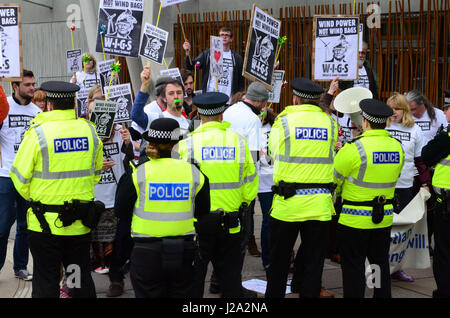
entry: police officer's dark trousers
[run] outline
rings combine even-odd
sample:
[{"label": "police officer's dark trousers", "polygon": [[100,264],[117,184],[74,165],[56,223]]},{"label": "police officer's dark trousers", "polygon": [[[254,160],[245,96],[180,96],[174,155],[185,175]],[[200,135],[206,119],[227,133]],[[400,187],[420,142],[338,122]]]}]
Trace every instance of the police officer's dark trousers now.
[{"label": "police officer's dark trousers", "polygon": [[376,229],[362,229],[354,228],[338,224],[337,227],[337,238],[338,250],[341,256],[341,264],[343,279],[343,284],[344,298],[364,298],[366,286],[366,266],[365,262],[367,258],[372,267],[373,273],[371,274],[372,282],[368,287],[372,287],[374,291],[373,298],[391,298],[391,283],[390,278],[389,255],[390,239],[391,227]]},{"label": "police officer's dark trousers", "polygon": [[136,298],[188,298],[193,296],[192,293],[194,270],[193,263],[196,252],[196,245],[191,235],[189,238],[181,239],[181,246],[169,240],[163,242],[162,239],[152,242],[141,242],[135,241],[131,256],[130,277]]},{"label": "police officer's dark trousers", "polygon": [[222,297],[227,298],[234,298],[242,296],[241,278],[241,255],[242,233],[232,234],[228,233],[228,229],[219,229],[216,234],[209,235],[205,234],[199,234],[198,240],[199,250],[195,260],[195,280],[194,293],[196,298],[202,298],[204,293],[205,275],[206,277],[209,262],[211,261],[221,289]]},{"label": "police officer's dark trousers", "polygon": [[450,215],[445,213],[443,204],[436,202],[433,219],[434,223],[434,234],[435,246],[433,260],[433,271],[438,291],[433,294],[434,297],[441,297],[450,298]]},{"label": "police officer's dark trousers", "polygon": [[303,298],[320,298],[321,281],[326,251],[328,244],[330,221],[320,221],[286,222],[270,217],[269,224],[269,233],[270,263],[267,273],[267,278],[268,282],[265,297],[268,298],[284,298],[285,294],[287,278],[289,269],[291,253],[300,231],[301,242],[298,273],[299,287],[299,296]]},{"label": "police officer's dark trousers", "polygon": [[59,298],[59,283],[61,279],[60,273],[61,265],[63,263],[66,273],[68,288],[71,288],[71,296],[74,298],[96,298],[95,286],[90,273],[90,256],[91,232],[85,235],[73,236],[60,236],[41,233],[32,231],[28,231],[28,237],[29,245],[33,258],[33,270],[32,293],[32,298]]}]

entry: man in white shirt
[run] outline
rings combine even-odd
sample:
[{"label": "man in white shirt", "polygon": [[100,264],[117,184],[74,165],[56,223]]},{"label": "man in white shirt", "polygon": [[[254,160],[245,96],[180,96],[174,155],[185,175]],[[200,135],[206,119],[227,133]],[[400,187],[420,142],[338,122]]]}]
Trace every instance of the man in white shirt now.
[{"label": "man in white shirt", "polygon": [[14,265],[13,267],[16,277],[26,280],[31,280],[32,276],[27,271],[28,258],[29,252],[27,238],[27,227],[26,212],[29,207],[27,203],[17,192],[11,180],[9,173],[17,151],[26,131],[30,126],[30,122],[37,114],[41,112],[40,108],[31,102],[34,94],[35,84],[34,74],[30,71],[24,69],[22,82],[13,82],[12,85],[14,92],[13,96],[8,97],[9,109],[8,115],[0,125],[0,151],[1,155],[0,170],[0,270],[3,266],[6,258],[7,246],[10,229],[16,218],[17,222],[16,235],[14,245]]},{"label": "man in white shirt", "polygon": [[246,138],[250,150],[253,156],[254,162],[258,162],[258,153],[260,149],[259,140],[260,142],[260,134],[262,126],[261,120],[259,116],[262,109],[266,106],[268,98],[268,92],[264,85],[259,82],[254,82],[249,85],[248,89],[242,100],[231,106],[223,113],[223,121],[227,121],[231,124],[230,129],[239,133]]},{"label": "man in white shirt", "polygon": [[152,112],[150,113],[145,113],[143,109],[147,98],[149,96],[148,91],[151,80],[151,72],[149,66],[145,66],[141,74],[141,88],[136,97],[133,105],[131,114],[132,120],[138,124],[140,129],[147,130],[151,122],[156,119],[161,117],[170,118],[177,120],[180,126],[181,132],[183,134],[188,133],[188,130],[190,121],[185,118],[182,114],[182,110],[184,94],[184,89],[182,83],[175,79],[171,79],[161,86],[161,94],[162,100],[167,104],[167,109],[161,114]]},{"label": "man in white shirt", "polygon": [[[262,124],[260,116],[262,109],[266,106],[269,95],[267,90],[264,85],[259,82],[253,82],[248,87],[247,91],[242,100],[235,104],[230,106],[223,114],[223,121],[228,121],[231,125],[229,129],[237,132],[245,137],[247,141],[250,152],[251,151],[255,164],[259,161],[260,144],[262,129]],[[248,242],[248,249],[250,254],[254,256],[260,256],[261,254],[258,250],[255,239],[254,232],[253,215],[251,219],[251,224],[249,228],[249,236],[244,238],[242,250],[242,266],[244,260],[246,248]],[[252,201],[250,208],[254,214],[254,205],[255,201]]]}]

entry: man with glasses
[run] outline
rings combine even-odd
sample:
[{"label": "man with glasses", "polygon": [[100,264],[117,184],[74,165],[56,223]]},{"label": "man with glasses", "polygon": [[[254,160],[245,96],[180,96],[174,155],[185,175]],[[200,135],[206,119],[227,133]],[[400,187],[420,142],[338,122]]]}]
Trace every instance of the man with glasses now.
[{"label": "man with glasses", "polygon": [[372,68],[366,58],[367,54],[368,46],[367,42],[363,41],[363,44],[360,51],[359,50],[358,69],[359,75],[357,80],[351,81],[339,81],[339,88],[342,90],[353,87],[364,87],[369,89],[372,93],[374,99],[378,99],[378,76]]},{"label": "man with glasses", "polygon": [[[222,39],[223,43],[223,66],[224,64],[223,76],[218,81],[218,91],[227,95],[230,99],[236,93],[245,89],[245,80],[242,75],[243,63],[242,57],[237,53],[231,50],[231,46],[233,38],[233,34],[231,28],[223,27],[219,31],[219,35]],[[195,65],[199,62],[199,68],[203,70],[202,86],[201,87],[203,92],[215,91],[215,81],[214,77],[210,76],[210,52],[209,48],[205,50],[197,57],[191,61],[189,57],[191,50],[191,44],[186,40],[183,45],[183,49],[185,50],[185,68],[189,70],[194,70]]]}]

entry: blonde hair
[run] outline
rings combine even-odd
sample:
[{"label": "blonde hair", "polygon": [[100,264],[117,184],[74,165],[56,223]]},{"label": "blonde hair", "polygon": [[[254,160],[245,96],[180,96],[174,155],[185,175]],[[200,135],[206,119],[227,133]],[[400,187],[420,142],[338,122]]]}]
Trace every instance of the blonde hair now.
[{"label": "blonde hair", "polygon": [[88,103],[89,103],[95,100],[93,98],[96,93],[100,92],[104,93],[102,91],[102,87],[99,85],[95,85],[90,88],[88,95]]},{"label": "blonde hair", "polygon": [[[387,105],[394,109],[402,110],[403,111],[403,115],[401,123],[403,127],[412,127],[414,126],[414,122],[407,98],[403,95],[397,92],[394,92],[392,96],[387,100]],[[389,118],[388,125],[389,126],[390,124],[390,120]]]}]

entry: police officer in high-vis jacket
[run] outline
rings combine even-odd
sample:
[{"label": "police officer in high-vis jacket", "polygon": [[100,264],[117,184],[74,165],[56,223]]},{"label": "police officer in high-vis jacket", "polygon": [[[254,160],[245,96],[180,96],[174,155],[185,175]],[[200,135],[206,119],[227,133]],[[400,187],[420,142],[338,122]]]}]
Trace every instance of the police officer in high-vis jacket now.
[{"label": "police officer in high-vis jacket", "polygon": [[256,198],[258,187],[258,176],[245,138],[239,134],[228,129],[231,123],[221,121],[229,97],[223,93],[209,92],[194,97],[193,104],[197,106],[202,123],[187,139],[180,142],[178,146],[178,150],[181,157],[189,162],[195,162],[199,164],[200,168],[209,178],[211,195],[211,214],[197,222],[197,228],[200,252],[195,264],[196,270],[196,280],[195,297],[203,297],[205,276],[207,272],[208,264],[211,261],[217,274],[223,297],[243,297],[243,289],[241,285],[241,243],[249,221],[249,209],[243,208]]},{"label": "police officer in high-vis jacket", "polygon": [[436,207],[433,212],[434,214],[434,240],[435,244],[433,260],[433,271],[437,287],[433,293],[433,297],[440,298],[450,298],[450,90],[445,90],[445,99],[444,110],[448,123],[447,127],[438,134],[422,149],[422,158],[425,164],[430,167],[436,166],[435,168],[432,180],[432,185],[437,197],[437,202]]},{"label": "police officer in high-vis jacket", "polygon": [[78,85],[62,82],[45,82],[40,88],[47,92],[47,103],[50,111],[41,113],[34,119],[19,149],[10,173],[13,182],[17,190],[25,199],[29,200],[32,207],[27,212],[29,246],[33,257],[34,277],[32,287],[32,297],[59,297],[60,266],[64,265],[72,293],[72,297],[96,297],[95,287],[90,272],[90,254],[91,230],[95,225],[98,214],[102,211],[94,203],[94,185],[100,180],[103,157],[103,146],[92,123],[86,120],[76,118],[75,107],[75,94],[79,89]]},{"label": "police officer in high-vis jacket", "polygon": [[390,136],[389,132],[385,130],[387,119],[394,114],[392,109],[383,102],[372,99],[364,99],[360,103],[364,132],[343,147],[337,154],[335,160],[335,179],[338,186],[336,191],[341,194],[343,204],[337,227],[337,243],[341,258],[344,297],[363,298],[366,286],[366,269],[365,262],[367,257],[375,278],[373,282],[374,292],[374,297],[387,298],[391,297],[390,272],[388,256],[389,252],[391,227],[393,222],[395,185],[403,167],[404,155],[400,142]]},{"label": "police officer in high-vis jacket", "polygon": [[334,189],[333,180],[333,170],[334,150],[338,136],[338,126],[332,117],[322,111],[318,105],[323,90],[321,86],[306,78],[296,78],[291,83],[293,90],[293,106],[288,106],[277,118],[272,128],[269,138],[269,154],[274,160],[274,185],[271,189],[275,192],[269,223],[269,233],[270,263],[267,273],[268,284],[265,296],[269,298],[284,298],[290,261],[290,256],[299,232],[301,237],[298,272],[300,297],[320,297],[321,280],[328,239],[329,227],[333,210],[332,193]]},{"label": "police officer in high-vis jacket", "polygon": [[150,160],[134,168],[132,174],[126,174],[120,179],[116,195],[115,210],[119,217],[125,219],[132,217],[131,224],[131,232],[134,242],[134,246],[131,257],[130,276],[136,298],[185,298],[193,296],[194,269],[193,264],[196,251],[194,218],[199,220],[210,211],[210,200],[208,179],[195,165],[179,159],[171,150],[181,137],[179,124],[176,120],[169,118],[161,118],[152,121],[148,131],[144,132],[143,136],[148,142],[146,152]]}]

